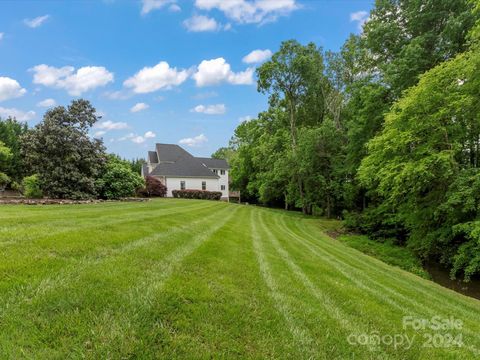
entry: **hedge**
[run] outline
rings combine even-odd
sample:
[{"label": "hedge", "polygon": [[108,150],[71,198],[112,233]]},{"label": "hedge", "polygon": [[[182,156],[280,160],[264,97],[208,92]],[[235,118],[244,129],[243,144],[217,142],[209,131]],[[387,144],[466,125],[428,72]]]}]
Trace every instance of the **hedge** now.
[{"label": "hedge", "polygon": [[187,189],[185,190],[174,190],[173,189],[172,194],[174,198],[200,199],[211,200],[220,200],[223,192],[215,191],[195,190],[191,189]]}]

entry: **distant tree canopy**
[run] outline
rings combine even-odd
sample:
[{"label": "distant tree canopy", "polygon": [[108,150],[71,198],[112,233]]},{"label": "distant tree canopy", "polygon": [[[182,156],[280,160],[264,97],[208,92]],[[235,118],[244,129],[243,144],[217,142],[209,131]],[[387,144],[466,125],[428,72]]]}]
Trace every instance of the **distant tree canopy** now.
[{"label": "distant tree canopy", "polygon": [[409,245],[424,259],[438,260],[451,267],[453,274],[461,274],[467,279],[480,273],[480,249],[478,243],[480,233],[478,156],[480,149],[479,67],[480,41],[480,2],[468,0],[411,1],[403,0],[377,0],[361,35],[351,35],[338,52],[326,52],[312,44],[303,45],[294,40],[285,41],[271,58],[257,69],[258,90],[269,95],[268,108],[250,121],[241,123],[236,129],[227,149],[222,148],[214,155],[230,157],[232,188],[241,191],[244,200],[335,217],[344,217],[348,226],[378,239],[395,238],[395,242]]},{"label": "distant tree canopy", "polygon": [[23,160],[20,151],[21,144],[20,143],[20,137],[27,132],[27,124],[19,122],[12,118],[8,118],[4,120],[0,119],[0,140],[10,151],[11,155],[8,160],[0,158],[0,170],[6,173],[11,178],[16,181],[20,181],[25,174]]},{"label": "distant tree canopy", "polygon": [[8,161],[11,159],[12,155],[10,148],[6,147],[4,143],[0,141],[0,170],[5,170],[7,166]]},{"label": "distant tree canopy", "polygon": [[137,158],[129,161],[127,160],[129,163],[132,171],[138,174],[141,174],[141,170],[144,163],[146,163],[145,159],[141,158]]},{"label": "distant tree canopy", "polygon": [[105,149],[101,140],[91,139],[88,134],[89,129],[94,125],[97,120],[95,108],[86,100],[74,100],[67,108],[59,106],[47,111],[42,121],[32,129],[28,130],[21,138],[21,154],[29,174],[38,174],[44,193],[50,197],[79,199],[97,196],[96,180],[100,175],[106,160]]}]

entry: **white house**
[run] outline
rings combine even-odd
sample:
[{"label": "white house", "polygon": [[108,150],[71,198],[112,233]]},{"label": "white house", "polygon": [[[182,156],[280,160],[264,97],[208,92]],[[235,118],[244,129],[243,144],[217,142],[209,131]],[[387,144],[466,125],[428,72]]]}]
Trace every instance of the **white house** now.
[{"label": "white house", "polygon": [[228,200],[229,196],[229,167],[226,160],[218,159],[195,157],[178,145],[172,144],[156,144],[155,151],[148,151],[147,163],[142,167],[142,176],[153,176],[160,179],[167,188],[167,197],[172,197],[172,190],[188,189],[214,191],[222,191],[222,199]]}]

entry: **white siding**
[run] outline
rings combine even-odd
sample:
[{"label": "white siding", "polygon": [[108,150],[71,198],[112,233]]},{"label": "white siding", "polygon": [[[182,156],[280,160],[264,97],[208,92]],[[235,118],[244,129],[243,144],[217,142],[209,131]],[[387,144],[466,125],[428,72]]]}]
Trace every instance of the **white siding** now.
[{"label": "white siding", "polygon": [[[218,176],[219,174],[220,178],[218,181],[218,188],[222,193],[222,197],[224,198],[228,198],[229,194],[229,187],[228,174],[228,170],[225,170],[225,175],[221,175],[221,171],[219,168],[218,172]],[[223,185],[225,186],[225,190],[221,190],[221,185]]]},{"label": "white siding", "polygon": [[218,179],[204,178],[194,178],[170,177],[166,177],[167,197],[172,197],[172,190],[180,190],[180,185],[181,181],[185,181],[185,189],[202,190],[202,181],[206,181],[206,191],[220,191],[219,181]]},{"label": "white siding", "polygon": [[[224,169],[216,168],[210,168],[214,173],[220,177],[218,181],[218,186],[217,191],[221,191],[222,193],[222,198],[224,198],[228,199],[229,195],[229,175],[228,170]],[[222,189],[222,185],[225,187],[223,191]],[[226,172],[224,173],[226,174],[221,174],[222,171]]]}]

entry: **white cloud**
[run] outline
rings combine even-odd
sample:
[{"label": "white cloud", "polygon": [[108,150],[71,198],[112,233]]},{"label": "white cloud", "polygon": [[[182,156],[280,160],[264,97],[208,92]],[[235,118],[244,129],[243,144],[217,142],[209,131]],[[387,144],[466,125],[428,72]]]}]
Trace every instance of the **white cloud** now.
[{"label": "white cloud", "polygon": [[102,130],[100,131],[98,131],[94,133],[94,137],[97,138],[98,138],[106,134],[106,131]]},{"label": "white cloud", "polygon": [[162,61],[153,67],[145,67],[139,71],[133,76],[124,81],[124,86],[132,88],[135,93],[146,93],[153,92],[160,89],[169,89],[182,83],[187,79],[189,74],[187,70],[177,70],[177,68],[171,68],[167,62]]},{"label": "white cloud", "polygon": [[242,61],[248,64],[265,62],[264,61],[271,57],[272,53],[271,50],[267,49],[263,50],[257,49],[258,50],[254,50],[244,57],[243,57]]},{"label": "white cloud", "polygon": [[4,37],[4,33],[2,32],[0,32],[0,39],[1,41]]},{"label": "white cloud", "polygon": [[194,15],[183,22],[183,24],[188,31],[193,32],[199,32],[216,31],[221,29],[221,25],[214,19],[203,15]]},{"label": "white cloud", "polygon": [[248,115],[241,117],[238,119],[240,123],[241,122],[247,122],[253,119],[252,116]]},{"label": "white cloud", "polygon": [[0,101],[2,101],[23,96],[27,91],[23,88],[20,85],[17,81],[8,77],[0,77]]},{"label": "white cloud", "polygon": [[119,130],[128,128],[128,124],[124,122],[114,122],[110,120],[106,120],[108,121],[103,121],[95,124],[94,127],[100,129],[108,131],[113,130]]},{"label": "white cloud", "polygon": [[223,12],[226,17],[238,23],[263,23],[275,21],[280,16],[287,15],[293,11],[299,9],[300,7],[295,0],[257,0],[253,1],[245,0],[196,0],[195,5],[198,9],[207,10],[217,9]]},{"label": "white cloud", "polygon": [[193,112],[202,113],[212,115],[224,114],[226,111],[226,106],[223,104],[217,104],[215,105],[198,105],[194,108],[190,110]]},{"label": "white cloud", "polygon": [[174,3],[169,6],[169,11],[174,12],[179,12],[181,11],[181,7],[177,4]]},{"label": "white cloud", "polygon": [[27,111],[27,112],[14,108],[6,108],[0,107],[0,117],[4,118],[13,117],[20,121],[28,121],[34,118],[36,114],[34,111]]},{"label": "white cloud", "polygon": [[131,138],[131,141],[137,144],[139,144],[145,142],[145,138],[141,136],[135,136]]},{"label": "white cloud", "polygon": [[129,140],[137,144],[139,144],[143,143],[148,139],[155,138],[156,134],[155,133],[151,131],[147,131],[143,136],[132,133],[130,133],[118,139],[118,141],[122,141]]},{"label": "white cloud", "polygon": [[45,107],[47,108],[52,107],[56,105],[56,101],[54,99],[50,98],[46,99],[37,103],[37,106],[40,107]]},{"label": "white cloud", "polygon": [[118,141],[123,141],[134,138],[136,135],[134,133],[130,133],[124,136],[119,138]]},{"label": "white cloud", "polygon": [[201,134],[192,138],[184,138],[180,140],[179,139],[179,144],[184,145],[191,147],[198,147],[208,141],[208,138],[203,134]]},{"label": "white cloud", "polygon": [[45,21],[49,19],[50,15],[43,15],[45,16],[41,16],[31,19],[24,19],[23,21],[25,25],[31,28],[36,28],[42,25]]},{"label": "white cloud", "polygon": [[357,22],[357,26],[359,31],[362,31],[363,27],[363,26],[368,19],[369,17],[369,13],[366,11],[359,11],[350,14],[350,21],[353,22]]},{"label": "white cloud", "polygon": [[237,85],[247,85],[253,83],[253,68],[249,68],[245,71],[236,73],[232,71],[230,65],[224,60],[226,59],[220,57],[215,59],[208,60],[204,60],[198,65],[197,70],[193,75],[194,80],[196,81],[196,85],[200,87],[202,86],[215,85],[225,82]]},{"label": "white cloud", "polygon": [[112,100],[124,100],[130,98],[134,95],[133,93],[121,90],[117,91],[108,91],[102,94],[104,96]]},{"label": "white cloud", "polygon": [[36,84],[40,84],[49,87],[64,89],[72,96],[78,96],[87,91],[106,85],[114,80],[114,75],[104,67],[90,66],[79,68],[75,73],[75,68],[71,66],[65,66],[61,68],[57,68],[43,64],[34,67],[30,70],[34,72],[34,77],[33,82]]},{"label": "white cloud", "polygon": [[169,4],[173,4],[177,1],[173,0],[142,0],[142,5],[141,14],[144,15],[148,14],[150,11],[160,9],[164,7]]},{"label": "white cloud", "polygon": [[149,108],[149,105],[145,103],[136,103],[130,110],[130,112],[135,113],[133,112],[138,112]]}]

